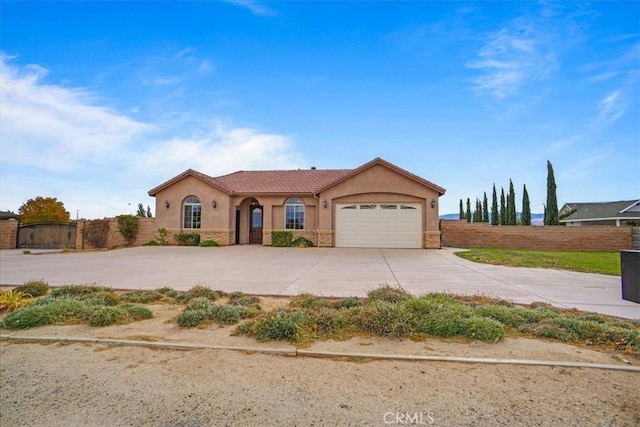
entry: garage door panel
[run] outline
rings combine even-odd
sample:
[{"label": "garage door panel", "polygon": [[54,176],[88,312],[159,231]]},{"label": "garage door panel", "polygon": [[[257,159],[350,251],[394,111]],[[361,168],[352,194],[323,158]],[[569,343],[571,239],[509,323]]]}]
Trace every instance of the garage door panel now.
[{"label": "garage door panel", "polygon": [[360,203],[358,204],[336,204],[336,246],[341,247],[409,248],[422,248],[422,221],[420,204],[396,204]]}]

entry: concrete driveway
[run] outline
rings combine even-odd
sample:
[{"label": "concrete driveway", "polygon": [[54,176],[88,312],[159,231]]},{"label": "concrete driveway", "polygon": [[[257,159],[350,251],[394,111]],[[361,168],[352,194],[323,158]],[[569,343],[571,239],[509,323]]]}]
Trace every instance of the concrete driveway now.
[{"label": "concrete driveway", "polygon": [[164,286],[184,291],[196,284],[204,284],[216,289],[266,295],[294,295],[304,292],[328,296],[364,296],[367,291],[384,283],[401,286],[413,294],[441,291],[463,294],[484,294],[523,303],[540,301],[559,306],[630,318],[640,318],[640,304],[622,300],[620,277],[552,270],[506,267],[472,263],[456,256],[452,249],[432,250],[396,249],[280,248],[257,246],[236,246],[217,248],[173,247],[141,247],[100,252],[56,253],[34,250],[32,255],[23,255],[21,250],[0,250],[0,284],[16,285],[31,279],[44,279],[52,285],[95,283],[120,289],[153,289]]}]

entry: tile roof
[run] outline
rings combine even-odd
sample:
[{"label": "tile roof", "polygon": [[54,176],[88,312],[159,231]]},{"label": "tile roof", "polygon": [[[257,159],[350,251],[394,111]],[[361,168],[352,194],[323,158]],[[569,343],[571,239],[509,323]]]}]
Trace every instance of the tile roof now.
[{"label": "tile roof", "polygon": [[304,170],[282,170],[260,171],[239,171],[226,175],[212,178],[217,182],[236,193],[313,193],[318,189],[332,182],[337,180],[353,171],[349,169],[323,170],[315,169],[306,169]]},{"label": "tile roof", "polygon": [[640,217],[640,212],[631,210],[623,211],[631,206],[640,202],[637,198],[636,200],[619,201],[611,202],[576,203],[567,203],[563,206],[563,210],[575,210],[575,212],[559,221],[561,222],[582,221],[589,220],[623,218],[636,218]]},{"label": "tile roof", "polygon": [[149,196],[155,196],[158,192],[188,176],[192,176],[229,194],[292,193],[302,193],[315,194],[340,182],[376,164],[380,164],[436,190],[442,195],[446,190],[422,178],[379,158],[377,158],[355,169],[308,169],[288,170],[238,171],[223,176],[213,177],[197,171],[189,169],[149,191]]}]

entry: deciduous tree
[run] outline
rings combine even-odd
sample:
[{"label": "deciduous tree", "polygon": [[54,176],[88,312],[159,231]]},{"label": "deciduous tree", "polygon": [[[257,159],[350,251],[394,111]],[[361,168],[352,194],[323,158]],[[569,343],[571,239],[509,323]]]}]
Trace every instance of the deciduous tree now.
[{"label": "deciduous tree", "polygon": [[69,222],[70,214],[65,208],[63,203],[59,201],[54,197],[41,197],[39,196],[34,199],[30,199],[19,208],[20,221],[24,224],[37,223]]}]

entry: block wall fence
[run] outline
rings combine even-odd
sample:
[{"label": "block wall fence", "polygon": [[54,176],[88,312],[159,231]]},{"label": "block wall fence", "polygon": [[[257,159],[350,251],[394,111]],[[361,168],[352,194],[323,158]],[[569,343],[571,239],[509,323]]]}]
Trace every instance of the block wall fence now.
[{"label": "block wall fence", "polygon": [[440,224],[442,235],[442,246],[466,248],[492,248],[544,250],[589,251],[615,251],[633,248],[632,235],[634,227],[596,226],[582,226],[578,227],[562,226],[492,226],[486,223],[469,223],[457,220],[441,220]]}]

